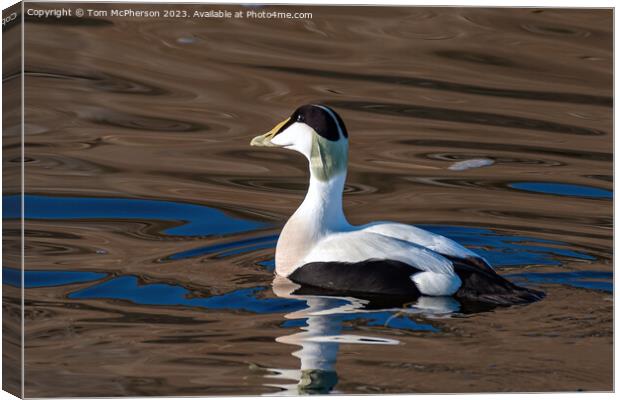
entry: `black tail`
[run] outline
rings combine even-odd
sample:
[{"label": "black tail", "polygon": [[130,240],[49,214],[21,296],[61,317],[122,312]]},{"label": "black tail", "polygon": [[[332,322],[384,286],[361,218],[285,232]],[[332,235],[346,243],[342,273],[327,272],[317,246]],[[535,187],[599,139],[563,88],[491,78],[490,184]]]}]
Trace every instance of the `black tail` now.
[{"label": "black tail", "polygon": [[542,299],[545,295],[543,292],[518,286],[509,281],[498,274],[490,267],[485,262],[481,266],[479,260],[453,260],[455,271],[463,283],[454,296],[462,302],[471,303],[485,303],[492,306],[505,306],[535,302]]}]

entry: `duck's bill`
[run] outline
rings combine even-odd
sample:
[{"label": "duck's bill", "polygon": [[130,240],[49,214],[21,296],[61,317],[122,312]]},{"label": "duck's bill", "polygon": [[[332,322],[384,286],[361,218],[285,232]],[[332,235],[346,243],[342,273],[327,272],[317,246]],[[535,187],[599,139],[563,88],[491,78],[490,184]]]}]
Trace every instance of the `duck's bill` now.
[{"label": "duck's bill", "polygon": [[279,146],[271,142],[272,135],[270,138],[269,133],[266,134],[257,136],[252,139],[250,143],[251,146],[264,147],[279,147]]},{"label": "duck's bill", "polygon": [[271,141],[280,131],[283,126],[288,122],[290,118],[289,118],[276,125],[273,129],[266,133],[262,135],[257,136],[252,139],[250,143],[251,146],[264,147],[283,147],[275,144]]}]

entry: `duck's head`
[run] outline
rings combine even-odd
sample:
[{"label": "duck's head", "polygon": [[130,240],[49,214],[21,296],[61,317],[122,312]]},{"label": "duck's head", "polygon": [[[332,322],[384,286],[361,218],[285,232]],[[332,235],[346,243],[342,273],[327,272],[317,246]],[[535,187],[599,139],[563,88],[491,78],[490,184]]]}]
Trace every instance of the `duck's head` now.
[{"label": "duck's head", "polygon": [[290,117],[281,122],[268,132],[253,138],[250,144],[254,146],[267,147],[278,147],[297,151],[302,154],[308,159],[313,176],[321,180],[328,180],[335,175],[346,172],[348,157],[348,134],[342,118],[332,109],[323,105],[310,104],[302,106],[295,110]]}]

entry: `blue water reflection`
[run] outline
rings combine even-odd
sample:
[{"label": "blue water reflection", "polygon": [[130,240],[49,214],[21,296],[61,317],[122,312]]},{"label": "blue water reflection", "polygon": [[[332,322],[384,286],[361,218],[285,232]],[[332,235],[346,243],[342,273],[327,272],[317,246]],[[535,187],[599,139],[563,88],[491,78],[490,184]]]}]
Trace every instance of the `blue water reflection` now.
[{"label": "blue water reflection", "polygon": [[561,265],[563,260],[569,258],[580,260],[596,260],[593,256],[585,253],[560,247],[560,246],[569,247],[567,243],[524,236],[512,235],[504,235],[488,229],[456,226],[430,225],[420,225],[421,228],[446,236],[471,249],[486,259],[495,267],[525,265]]},{"label": "blue water reflection", "polygon": [[270,235],[268,236],[264,236],[239,240],[232,242],[213,245],[200,247],[198,248],[176,253],[166,258],[172,260],[177,260],[213,254],[218,254],[219,257],[225,257],[254,251],[259,249],[275,247],[277,241],[278,235]]},{"label": "blue water reflection", "polygon": [[[115,198],[98,198],[58,197],[34,195],[25,195],[25,219],[49,220],[103,219],[112,220],[148,220],[185,222],[182,225],[167,229],[163,232],[169,235],[193,236],[224,235],[252,231],[270,226],[268,223],[229,216],[222,211],[206,206],[184,203],[154,200]],[[15,219],[20,218],[20,197],[16,195],[3,196],[3,219]]]},{"label": "blue water reflection", "polygon": [[589,289],[613,293],[613,273],[601,271],[573,271],[571,272],[543,273],[536,273],[532,272],[524,273],[510,274],[506,275],[507,278],[513,280],[514,282],[523,281],[535,283],[547,283],[562,284],[574,287]]},{"label": "blue water reflection", "polygon": [[[108,274],[101,272],[71,271],[27,270],[25,274],[25,288],[48,287],[102,281],[69,294],[70,299],[106,299],[123,300],[142,305],[197,307],[209,309],[241,310],[254,313],[289,313],[303,308],[305,303],[299,298],[272,297],[268,287],[258,286],[236,290],[225,294],[204,296],[180,285],[167,283],[142,283],[137,276],[129,275],[106,279]],[[199,205],[151,200],[110,198],[78,198],[29,195],[25,199],[28,219],[50,220],[85,219],[124,220],[151,220],[183,222],[183,225],[167,229],[165,233],[171,235],[208,236],[254,231],[268,227],[268,223],[232,217],[217,209]],[[568,260],[595,261],[595,257],[579,250],[567,243],[525,236],[501,234],[491,229],[442,225],[427,225],[421,227],[450,238],[476,251],[496,267],[528,265],[557,266]],[[513,280],[536,284],[559,284],[607,292],[613,292],[613,273],[600,271],[581,271],[583,272],[525,273],[508,275]],[[211,255],[222,258],[253,252],[260,249],[275,249],[278,235],[256,235],[251,237],[198,247],[169,255],[166,260],[182,260]],[[392,312],[366,312],[362,314],[352,313],[339,317],[345,330],[348,322],[363,320],[367,326],[384,326],[396,329],[436,332],[436,328],[428,324],[421,324],[406,316],[396,315]],[[4,218],[19,218],[19,195],[4,196]],[[5,267],[3,271],[3,282],[10,286],[21,287],[20,269]],[[255,262],[271,274],[275,267],[273,258]],[[293,327],[304,322],[291,318],[285,322]]]},{"label": "blue water reflection", "polygon": [[164,283],[152,283],[147,284],[141,283],[136,276],[123,276],[71,293],[68,298],[75,299],[113,299],[129,301],[136,304],[147,305],[199,307],[213,309],[241,310],[256,313],[271,313],[290,312],[303,308],[303,302],[292,299],[270,298],[260,296],[269,288],[262,286],[240,289],[225,294],[206,297],[192,297],[190,291],[182,286]]},{"label": "blue water reflection", "polygon": [[[26,270],[24,277],[25,288],[47,287],[60,286],[99,280],[107,276],[105,273],[78,271],[58,271],[36,270]],[[2,280],[3,284],[19,288],[21,288],[21,269],[6,267],[2,267]]]},{"label": "blue water reflection", "polygon": [[[259,314],[278,313],[289,313],[305,309],[306,300],[305,296],[285,297],[269,297],[269,287],[262,286],[240,289],[224,294],[205,297],[199,297],[183,286],[165,283],[141,283],[137,276],[120,276],[74,292],[69,295],[69,299],[109,299],[130,301],[135,304],[157,306],[180,306],[222,310],[240,310]],[[411,319],[406,315],[396,315],[392,312],[382,311],[364,311],[363,313],[349,312],[339,317],[340,322],[362,321],[367,326],[380,326],[404,330],[438,332],[437,328],[429,324],[419,323]],[[348,307],[351,301],[345,298],[330,298],[330,308]],[[294,319],[288,321],[294,326],[303,326],[304,317],[297,323]]]},{"label": "blue water reflection", "polygon": [[589,186],[549,182],[517,182],[508,185],[510,188],[531,192],[566,196],[588,198],[595,198],[610,199],[614,196],[612,191]]}]

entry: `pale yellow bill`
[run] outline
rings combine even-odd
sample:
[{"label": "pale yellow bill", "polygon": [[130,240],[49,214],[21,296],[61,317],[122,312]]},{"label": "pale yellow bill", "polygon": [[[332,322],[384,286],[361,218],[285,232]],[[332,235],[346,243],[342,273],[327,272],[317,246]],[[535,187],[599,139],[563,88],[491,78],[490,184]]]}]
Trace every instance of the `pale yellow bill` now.
[{"label": "pale yellow bill", "polygon": [[278,124],[268,132],[262,135],[257,136],[252,139],[250,143],[251,146],[268,147],[275,147],[277,146],[270,141],[278,132],[290,119],[290,117],[283,121]]}]

